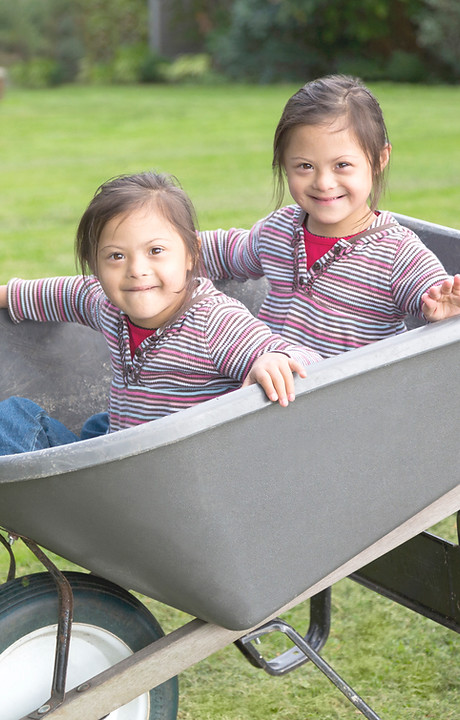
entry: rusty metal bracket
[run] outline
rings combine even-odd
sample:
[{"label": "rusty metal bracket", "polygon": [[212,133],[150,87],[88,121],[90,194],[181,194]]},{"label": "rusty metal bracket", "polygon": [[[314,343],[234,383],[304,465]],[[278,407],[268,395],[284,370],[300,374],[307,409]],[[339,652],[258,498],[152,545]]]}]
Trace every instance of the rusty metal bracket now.
[{"label": "rusty metal bracket", "polygon": [[10,541],[6,540],[6,539],[0,532],[0,542],[6,549],[9,554],[9,567],[7,577],[7,582],[15,579],[16,569],[16,563],[14,554],[11,547],[13,540],[14,542],[15,537],[9,534]]},{"label": "rusty metal bracket", "polygon": [[35,711],[27,716],[32,720],[42,720],[49,712],[62,704],[65,696],[65,686],[67,671],[73,612],[73,594],[70,584],[66,578],[35,542],[23,536],[18,536],[43,565],[50,574],[55,582],[58,594],[58,616],[54,668],[50,698]]}]

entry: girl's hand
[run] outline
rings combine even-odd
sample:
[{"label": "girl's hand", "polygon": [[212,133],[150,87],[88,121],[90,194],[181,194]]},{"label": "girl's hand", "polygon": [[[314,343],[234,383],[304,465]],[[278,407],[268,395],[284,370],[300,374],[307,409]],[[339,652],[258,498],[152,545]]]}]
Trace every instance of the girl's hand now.
[{"label": "girl's hand", "polygon": [[244,387],[257,383],[261,385],[269,400],[274,401],[278,400],[280,405],[285,407],[295,399],[293,372],[297,372],[302,377],[306,377],[306,370],[300,363],[286,355],[278,352],[268,352],[259,357],[253,364],[242,385]]},{"label": "girl's hand", "polygon": [[0,308],[6,308],[8,307],[7,294],[7,286],[5,285],[0,285]]},{"label": "girl's hand", "polygon": [[430,322],[441,320],[460,313],[460,274],[456,274],[453,278],[445,280],[441,285],[431,287],[427,292],[422,295],[422,309],[426,319]]}]

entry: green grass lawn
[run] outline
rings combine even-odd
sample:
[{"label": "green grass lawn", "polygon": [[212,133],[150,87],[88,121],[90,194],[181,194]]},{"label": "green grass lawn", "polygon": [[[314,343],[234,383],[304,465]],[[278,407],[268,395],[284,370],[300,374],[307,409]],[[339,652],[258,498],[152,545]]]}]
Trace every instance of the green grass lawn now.
[{"label": "green grass lawn", "polygon": [[[32,277],[74,272],[73,241],[78,220],[98,185],[113,175],[150,169],[175,173],[195,203],[201,228],[247,226],[271,210],[271,148],[274,129],[286,100],[296,90],[295,86],[234,86],[200,87],[147,86],[98,88],[66,87],[55,90],[31,91],[9,90],[0,102],[0,283],[12,276]],[[344,579],[333,588],[332,632],[322,655],[385,720],[457,720],[460,679],[458,635]],[[393,146],[389,191],[381,207],[460,229],[460,87],[427,87],[381,84],[372,87],[382,103]],[[291,720],[344,720],[362,717],[316,669],[308,665],[279,680],[251,667],[232,646],[181,674],[180,720],[265,720],[270,717]],[[154,601],[145,600],[167,632],[189,618]],[[308,627],[308,602],[290,612],[287,619],[301,631]],[[19,573],[41,570],[26,550],[18,550]],[[454,540],[454,523],[452,517],[442,524],[442,533]],[[0,551],[0,572],[6,572],[6,554]]]},{"label": "green grass lawn", "polygon": [[[0,282],[14,275],[31,277],[51,273],[73,273],[73,240],[78,220],[98,185],[116,174],[153,169],[175,173],[194,201],[201,228],[249,226],[272,209],[271,152],[274,129],[286,100],[297,88],[293,86],[233,86],[199,87],[146,86],[98,88],[75,87],[38,91],[8,91],[0,104],[0,194]],[[458,202],[460,195],[460,87],[425,87],[381,84],[373,88],[381,102],[386,117],[393,149],[389,190],[382,207],[460,229]]]}]

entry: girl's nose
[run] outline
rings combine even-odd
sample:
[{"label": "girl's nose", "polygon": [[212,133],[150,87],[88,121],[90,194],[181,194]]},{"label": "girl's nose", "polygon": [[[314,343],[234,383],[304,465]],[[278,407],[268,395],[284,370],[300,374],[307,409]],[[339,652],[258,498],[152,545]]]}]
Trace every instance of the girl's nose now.
[{"label": "girl's nose", "polygon": [[146,259],[140,258],[135,258],[131,260],[128,266],[128,273],[130,277],[140,277],[149,274],[149,265]]},{"label": "girl's nose", "polygon": [[333,174],[327,169],[322,170],[316,170],[314,178],[314,184],[317,189],[322,190],[327,190],[334,186]]}]

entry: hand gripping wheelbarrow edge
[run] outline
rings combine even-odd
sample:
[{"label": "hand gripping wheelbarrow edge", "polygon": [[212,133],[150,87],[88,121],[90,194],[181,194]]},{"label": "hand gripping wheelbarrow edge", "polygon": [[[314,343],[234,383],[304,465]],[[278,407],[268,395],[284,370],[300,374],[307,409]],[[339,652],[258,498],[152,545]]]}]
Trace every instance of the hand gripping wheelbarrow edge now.
[{"label": "hand gripping wheelbarrow edge", "polygon": [[[71,694],[53,716],[96,718],[234,640],[269,617],[309,597],[405,542],[460,507],[457,390],[456,376],[460,323],[455,319],[411,332],[312,366],[307,379],[296,381],[297,401],[286,411],[267,402],[259,388],[249,388],[156,422],[80,444],[0,460],[0,524],[12,532],[25,535],[62,556],[126,588],[131,588],[200,617],[100,677],[86,694]],[[51,352],[72,350],[75,368],[71,377],[62,373],[63,389],[51,372],[49,409],[59,416],[59,399],[78,383],[80,352],[89,363],[88,377],[97,385],[93,362],[106,374],[97,335],[84,329],[51,324],[46,328]],[[30,323],[12,329],[3,315],[2,351],[36,365],[30,353]],[[32,388],[28,370],[25,394],[38,400],[48,395],[45,376]],[[452,233],[437,226],[426,226],[437,240],[444,235],[453,261]],[[124,691],[114,700],[117,672],[124,672]],[[95,409],[82,402],[84,417],[103,405],[98,398]],[[436,417],[436,439],[433,443],[432,418]],[[87,341],[93,345],[89,358],[84,349]],[[98,687],[97,703],[92,692]]]}]

